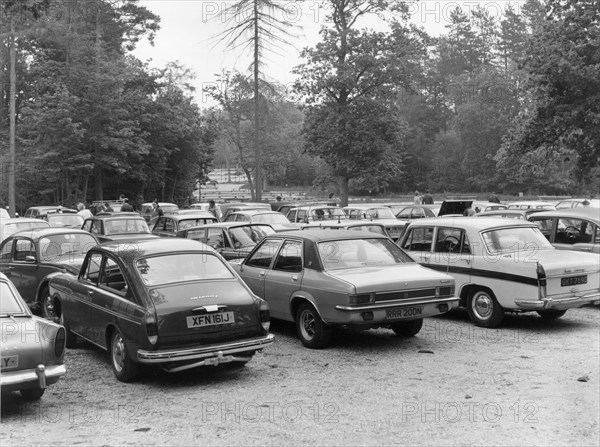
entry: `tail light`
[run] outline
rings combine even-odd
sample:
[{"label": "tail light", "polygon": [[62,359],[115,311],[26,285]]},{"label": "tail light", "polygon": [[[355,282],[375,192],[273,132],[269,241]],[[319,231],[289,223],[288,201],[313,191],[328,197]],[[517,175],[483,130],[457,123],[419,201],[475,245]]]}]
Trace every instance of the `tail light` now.
[{"label": "tail light", "polygon": [[145,325],[146,329],[147,337],[149,341],[152,345],[156,344],[158,339],[158,330],[157,321],[155,316],[152,312],[147,312],[145,316]]},{"label": "tail light", "polygon": [[547,285],[546,274],[544,269],[542,265],[538,262],[536,266],[536,270],[538,282],[539,290],[539,298],[545,298],[547,293],[546,287]]},{"label": "tail light", "polygon": [[262,326],[265,331],[268,331],[270,327],[270,313],[269,306],[267,302],[263,300],[260,301],[259,309],[259,313],[260,321]]},{"label": "tail light", "polygon": [[60,358],[63,354],[65,349],[66,341],[66,332],[64,328],[60,327],[56,335],[54,342],[54,353],[57,358]]},{"label": "tail light", "polygon": [[367,304],[371,302],[371,294],[351,294],[353,295],[349,295],[349,303],[350,305],[354,305]]}]

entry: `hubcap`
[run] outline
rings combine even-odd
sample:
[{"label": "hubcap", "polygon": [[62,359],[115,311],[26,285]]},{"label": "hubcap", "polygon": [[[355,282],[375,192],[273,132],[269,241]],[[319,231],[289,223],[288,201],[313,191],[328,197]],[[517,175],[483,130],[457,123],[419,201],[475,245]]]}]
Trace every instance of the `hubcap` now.
[{"label": "hubcap", "polygon": [[125,347],[122,338],[117,334],[114,339],[112,351],[113,355],[113,362],[117,371],[121,371],[124,365]]},{"label": "hubcap", "polygon": [[306,310],[301,313],[301,330],[302,334],[305,339],[312,339],[315,334],[315,318],[311,311]]},{"label": "hubcap", "polygon": [[474,313],[479,319],[484,320],[490,318],[493,312],[493,304],[492,300],[490,296],[484,293],[479,293],[474,296],[472,305],[472,309]]}]

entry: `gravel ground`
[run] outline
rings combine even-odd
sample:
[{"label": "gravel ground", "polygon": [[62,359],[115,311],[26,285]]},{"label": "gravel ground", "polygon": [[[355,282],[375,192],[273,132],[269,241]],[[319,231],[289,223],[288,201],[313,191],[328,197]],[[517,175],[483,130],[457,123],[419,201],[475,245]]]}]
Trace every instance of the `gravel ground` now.
[{"label": "gravel ground", "polygon": [[444,446],[481,445],[561,445],[598,446],[600,442],[599,408],[600,308],[596,306],[573,310],[557,321],[546,321],[533,314],[507,317],[502,329],[491,330],[474,327],[462,310],[427,320],[418,336],[403,340],[387,330],[361,332],[338,331],[332,348],[312,351],[301,346],[290,323],[274,322],[275,343],[242,368],[225,365],[172,374],[152,369],[136,383],[124,384],[115,380],[104,352],[84,342],[66,354],[68,374],[48,389],[39,403],[24,403],[16,392],[2,397],[0,436],[1,445],[286,445],[293,444],[344,445],[427,445]]}]

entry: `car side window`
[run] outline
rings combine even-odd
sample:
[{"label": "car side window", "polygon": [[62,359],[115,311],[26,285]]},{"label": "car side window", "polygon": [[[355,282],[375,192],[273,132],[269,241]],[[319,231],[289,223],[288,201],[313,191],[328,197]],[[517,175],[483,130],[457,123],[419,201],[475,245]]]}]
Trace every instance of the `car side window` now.
[{"label": "car side window", "polygon": [[92,221],[93,220],[86,220],[83,225],[82,228],[84,230],[89,232],[91,231]]},{"label": "car side window", "polygon": [[206,244],[212,247],[212,248],[219,249],[224,247],[223,236],[222,229],[218,228],[208,228],[207,231]]},{"label": "car side window", "polygon": [[0,253],[0,261],[3,262],[9,262],[12,258],[12,256],[13,240],[9,240],[3,245],[1,250]]},{"label": "car side window", "polygon": [[395,216],[399,219],[405,219],[407,220],[411,218],[411,214],[412,208],[405,208],[403,209]]},{"label": "car side window", "polygon": [[26,239],[17,239],[14,252],[14,261],[21,262],[25,262],[27,257],[27,256],[31,256],[35,257],[36,253],[35,252],[35,246],[32,240]]},{"label": "car side window", "polygon": [[102,260],[102,255],[98,253],[95,253],[90,255],[88,259],[88,263],[84,275],[84,279],[94,284],[97,284],[99,279],[100,273],[100,268]]},{"label": "car side window", "polygon": [[566,218],[558,218],[555,237],[555,243],[571,244],[572,245],[578,243],[587,242],[591,242],[591,233],[587,232],[592,230],[588,222],[580,219]]},{"label": "car side window", "polygon": [[200,241],[205,242],[206,240],[205,233],[206,235],[206,230],[204,229],[195,229],[193,230],[188,230],[186,237],[186,238]]},{"label": "car side window", "polygon": [[281,243],[281,240],[265,240],[261,245],[248,259],[245,264],[252,267],[267,268],[270,266],[273,259]]},{"label": "car side window", "polygon": [[97,235],[101,235],[102,233],[102,222],[99,220],[94,220],[96,221],[92,221],[91,230],[89,231],[93,234]]},{"label": "car side window", "polygon": [[413,251],[430,251],[431,249],[433,237],[433,227],[418,227],[410,230],[410,232],[403,244],[402,248],[406,250]]},{"label": "car side window", "polygon": [[467,239],[464,230],[452,228],[439,228],[438,231],[434,251],[440,253],[463,253],[470,254],[470,247]]},{"label": "car side window", "polygon": [[99,285],[104,288],[108,289],[112,292],[124,296],[127,294],[128,288],[127,283],[121,269],[114,259],[107,257],[103,266]]},{"label": "car side window", "polygon": [[283,245],[278,255],[273,268],[274,270],[278,270],[290,272],[298,272],[302,271],[302,246],[301,242],[295,241],[286,241]]}]

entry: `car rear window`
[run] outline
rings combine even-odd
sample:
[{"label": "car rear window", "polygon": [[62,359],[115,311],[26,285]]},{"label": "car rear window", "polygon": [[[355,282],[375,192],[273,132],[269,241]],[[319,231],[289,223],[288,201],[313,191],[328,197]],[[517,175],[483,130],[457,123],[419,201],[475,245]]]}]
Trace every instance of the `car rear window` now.
[{"label": "car rear window", "polygon": [[26,313],[19,302],[15,295],[15,292],[9,287],[8,283],[4,281],[0,281],[0,315],[5,315],[22,314]]},{"label": "car rear window", "polygon": [[55,262],[68,257],[85,255],[91,248],[97,245],[97,243],[93,236],[83,233],[67,233],[54,235],[41,238],[39,242],[39,248],[42,262]]},{"label": "car rear window", "polygon": [[538,228],[526,227],[522,228],[506,228],[493,230],[482,233],[482,237],[488,252],[492,253],[513,252],[534,252],[541,249],[552,249],[554,248]]},{"label": "car rear window", "polygon": [[372,266],[380,266],[400,264],[414,261],[396,245],[388,239],[381,239],[361,239],[337,240],[318,243],[318,250],[325,270],[335,270],[359,267]]},{"label": "car rear window", "polygon": [[224,262],[213,254],[204,252],[196,253],[180,253],[156,256],[141,259],[136,262],[136,268],[141,278],[146,285],[151,286],[177,283],[191,281],[222,279],[229,279],[234,278],[234,275]]}]

